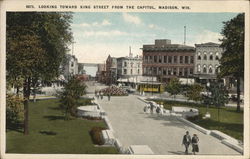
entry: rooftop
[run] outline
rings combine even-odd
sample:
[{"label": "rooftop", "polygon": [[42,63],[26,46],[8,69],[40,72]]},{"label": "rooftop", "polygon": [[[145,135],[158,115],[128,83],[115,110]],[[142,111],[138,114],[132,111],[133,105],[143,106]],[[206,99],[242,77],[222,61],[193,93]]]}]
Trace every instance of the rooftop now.
[{"label": "rooftop", "polygon": [[196,47],[219,47],[220,45],[221,44],[210,42],[207,43],[195,44]]}]

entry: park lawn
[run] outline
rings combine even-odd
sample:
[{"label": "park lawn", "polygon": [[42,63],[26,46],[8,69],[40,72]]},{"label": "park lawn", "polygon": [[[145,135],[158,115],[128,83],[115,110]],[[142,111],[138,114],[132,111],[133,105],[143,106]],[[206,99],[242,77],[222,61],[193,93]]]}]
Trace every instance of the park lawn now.
[{"label": "park lawn", "polygon": [[211,114],[211,118],[209,119],[202,119],[202,117],[206,115],[207,110],[206,106],[201,104],[197,104],[184,102],[172,101],[162,101],[156,100],[156,102],[161,103],[163,103],[165,109],[172,110],[172,106],[182,106],[195,108],[199,110],[200,115],[198,120],[193,120],[192,122],[200,126],[210,130],[218,130],[235,138],[239,140],[243,141],[243,117],[244,115],[242,109],[240,113],[236,112],[236,108],[228,107],[221,107],[220,110],[220,116],[218,120],[218,108],[214,106],[210,106],[208,110]]},{"label": "park lawn", "polygon": [[59,104],[58,99],[50,99],[48,100],[42,100],[35,102],[37,103],[30,102],[29,108],[30,112],[30,132],[28,136],[24,136],[21,128],[16,127],[12,127],[12,129],[7,129],[6,140],[6,153],[22,153],[49,154],[59,154],[57,153],[66,154],[115,154],[119,152],[113,147],[98,147],[93,144],[89,132],[92,127],[98,126],[106,128],[106,124],[102,121],[95,121],[80,119],[73,119],[65,122],[62,112],[58,106]]}]

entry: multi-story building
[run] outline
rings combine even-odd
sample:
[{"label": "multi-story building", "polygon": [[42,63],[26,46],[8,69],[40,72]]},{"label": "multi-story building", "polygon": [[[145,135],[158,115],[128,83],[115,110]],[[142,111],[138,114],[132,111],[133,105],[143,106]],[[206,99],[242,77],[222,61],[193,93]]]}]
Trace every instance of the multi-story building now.
[{"label": "multi-story building", "polygon": [[131,56],[127,57],[123,57],[117,58],[117,78],[128,78],[137,76],[141,76],[142,74],[142,57],[137,56],[133,57],[134,56]]},{"label": "multi-story building", "polygon": [[196,44],[195,45],[196,49],[195,56],[195,66],[194,73],[197,78],[198,79],[203,83],[207,82],[209,80],[216,79],[216,74],[218,73],[219,69],[218,70],[219,64],[219,59],[221,58],[223,51],[223,50],[220,46],[220,45],[215,43],[209,42],[210,43]]},{"label": "multi-story building", "polygon": [[108,86],[109,85],[115,84],[117,80],[117,59],[113,57],[112,57],[109,55],[106,61],[106,72],[105,79],[106,77],[105,82]]},{"label": "multi-story building", "polygon": [[180,77],[189,78],[193,76],[194,70],[194,64],[195,48],[191,46],[184,45],[178,44],[171,44],[171,40],[165,39],[158,39],[160,40],[155,40],[155,44],[151,45],[143,45],[143,66],[142,64],[143,70],[143,75],[146,76],[156,76],[158,77],[158,81],[163,82],[168,82],[171,78],[176,77]]},{"label": "multi-story building", "polygon": [[104,76],[105,68],[105,64],[98,64],[97,66],[96,79],[98,82],[103,83],[105,80]]},{"label": "multi-story building", "polygon": [[66,54],[66,59],[62,66],[63,74],[64,78],[67,79],[71,76],[74,75],[78,74],[78,60],[75,56],[70,54]]}]

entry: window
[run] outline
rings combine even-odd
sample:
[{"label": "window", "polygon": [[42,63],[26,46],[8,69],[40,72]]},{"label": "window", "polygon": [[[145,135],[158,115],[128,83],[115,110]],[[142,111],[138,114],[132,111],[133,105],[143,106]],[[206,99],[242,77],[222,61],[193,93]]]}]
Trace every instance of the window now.
[{"label": "window", "polygon": [[209,69],[209,73],[213,73],[212,66],[210,64]]},{"label": "window", "polygon": [[157,61],[157,56],[154,56],[154,63],[158,62]]},{"label": "window", "polygon": [[140,63],[138,63],[138,69],[140,67]]},{"label": "window", "polygon": [[165,67],[163,70],[163,75],[166,75],[167,74],[166,69]]},{"label": "window", "polygon": [[164,63],[167,63],[167,56],[164,56]]},{"label": "window", "polygon": [[177,69],[175,68],[173,68],[173,75],[177,75]]},{"label": "window", "polygon": [[131,69],[130,73],[132,76],[133,72],[133,69]]},{"label": "window", "polygon": [[74,62],[71,62],[71,67],[74,67]]},{"label": "window", "polygon": [[215,73],[217,74],[219,71],[218,65],[216,65],[215,68]]},{"label": "window", "polygon": [[183,56],[180,56],[180,63],[183,63]]},{"label": "window", "polygon": [[131,62],[131,66],[133,69],[133,62]]},{"label": "window", "polygon": [[127,67],[127,62],[124,62],[124,67]]},{"label": "window", "polygon": [[219,53],[217,51],[216,54],[215,60],[219,60]]},{"label": "window", "polygon": [[123,70],[124,74],[127,74],[127,69],[125,69]]},{"label": "window", "polygon": [[153,56],[149,56],[149,61],[152,62]]},{"label": "window", "polygon": [[172,69],[168,68],[168,75],[171,75],[171,70]]},{"label": "window", "polygon": [[193,64],[194,62],[194,57],[192,56],[190,56],[190,63]]},{"label": "window", "polygon": [[183,76],[183,68],[179,68],[179,76]]},{"label": "window", "polygon": [[203,67],[203,73],[207,73],[207,68],[205,64]]},{"label": "window", "polygon": [[185,63],[188,64],[188,56],[185,56]]},{"label": "window", "polygon": [[161,55],[158,57],[159,61],[158,59],[159,63],[162,63],[162,56]]},{"label": "window", "polygon": [[177,56],[174,56],[174,63],[177,63]]},{"label": "window", "polygon": [[159,66],[158,71],[158,75],[162,75],[162,70]]},{"label": "window", "polygon": [[198,56],[197,59],[200,60],[201,60],[201,54],[202,53],[198,52]]},{"label": "window", "polygon": [[193,68],[190,68],[189,73],[191,76],[193,73]]},{"label": "window", "polygon": [[172,56],[168,56],[168,63],[172,63]]},{"label": "window", "polygon": [[207,60],[207,55],[205,51],[204,53],[203,60]]},{"label": "window", "polygon": [[187,76],[188,74],[188,69],[186,68],[184,68],[184,76]]},{"label": "window", "polygon": [[140,74],[140,69],[139,70],[138,68],[137,73]]},{"label": "window", "polygon": [[156,75],[157,73],[157,68],[155,67],[153,67],[153,74]]},{"label": "window", "polygon": [[210,58],[208,59],[213,60],[213,55],[210,55]]}]

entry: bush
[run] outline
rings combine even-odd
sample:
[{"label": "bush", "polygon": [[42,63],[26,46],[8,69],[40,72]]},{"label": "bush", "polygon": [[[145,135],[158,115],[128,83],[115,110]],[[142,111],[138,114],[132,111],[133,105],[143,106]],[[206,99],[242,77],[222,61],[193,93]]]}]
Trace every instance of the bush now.
[{"label": "bush", "polygon": [[94,144],[101,145],[105,144],[104,143],[102,136],[102,130],[105,130],[105,128],[99,127],[93,127],[90,131],[90,135]]},{"label": "bush", "polygon": [[192,121],[190,122],[196,121],[202,119],[202,114],[199,114],[199,115],[188,117],[187,116],[187,120]]},{"label": "bush", "polygon": [[7,124],[15,124],[23,120],[24,116],[24,111],[23,100],[22,98],[15,95],[10,94],[6,94],[6,120]]}]

